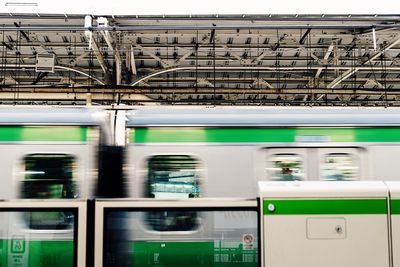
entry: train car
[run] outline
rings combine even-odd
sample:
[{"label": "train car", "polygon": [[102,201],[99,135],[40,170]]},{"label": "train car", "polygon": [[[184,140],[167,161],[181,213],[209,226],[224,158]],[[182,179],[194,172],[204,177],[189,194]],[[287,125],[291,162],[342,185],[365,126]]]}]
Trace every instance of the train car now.
[{"label": "train car", "polygon": [[[177,199],[221,197],[257,198],[257,181],[279,181],[314,180],[339,181],[374,180],[395,180],[399,178],[396,168],[396,162],[400,155],[400,111],[393,109],[337,108],[235,108],[215,107],[211,108],[185,107],[139,107],[127,112],[126,129],[126,157],[125,161],[126,185],[130,197],[164,199]],[[125,238],[129,239],[126,243],[142,242],[148,246],[147,250],[151,251],[151,247],[178,240],[185,243],[189,247],[212,233],[212,226],[228,220],[223,213],[219,218],[201,212],[156,210],[144,212],[139,216],[133,217],[125,216],[123,220]],[[236,232],[231,232],[233,241],[221,248],[227,251],[242,250],[243,238],[248,230],[237,226]],[[222,264],[237,264],[234,266],[257,266],[257,260],[247,262],[241,261],[234,263],[228,260]]]},{"label": "train car", "polygon": [[2,170],[2,186],[0,190],[0,198],[5,199],[32,198],[89,198],[94,195],[96,184],[98,161],[98,152],[101,145],[111,143],[110,129],[104,112],[75,108],[24,108],[12,107],[0,109],[0,151],[2,159],[0,166]]},{"label": "train car", "polygon": [[[85,202],[96,195],[97,186],[99,150],[102,146],[111,142],[109,126],[107,116],[103,111],[99,111],[77,108],[30,108],[6,107],[0,109],[0,131],[1,177],[0,198],[6,201],[15,201],[19,199],[26,199],[26,207],[39,199],[43,201],[43,207],[46,207],[46,200],[64,199],[80,199]],[[76,257],[74,238],[77,234],[77,214],[74,209],[64,208],[50,208],[37,209],[37,204],[35,211],[29,209],[3,210],[0,215],[1,234],[0,247],[0,266],[74,266]],[[24,207],[22,203],[18,206]]]},{"label": "train car", "polygon": [[400,111],[396,109],[363,108],[224,108],[152,107],[154,108],[138,108],[127,113],[126,131],[127,151],[126,166],[128,171],[127,180],[130,184],[130,195],[137,197],[171,198],[190,197],[256,197],[256,182],[267,180],[399,180],[396,162],[400,155]]}]

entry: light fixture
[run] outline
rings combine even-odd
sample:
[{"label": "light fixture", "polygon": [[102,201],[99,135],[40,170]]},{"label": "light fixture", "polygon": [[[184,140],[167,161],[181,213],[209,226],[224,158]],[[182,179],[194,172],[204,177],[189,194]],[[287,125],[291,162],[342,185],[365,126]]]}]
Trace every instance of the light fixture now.
[{"label": "light fixture", "polygon": [[372,27],[373,42],[374,51],[378,50],[377,49],[376,36],[375,27]]}]

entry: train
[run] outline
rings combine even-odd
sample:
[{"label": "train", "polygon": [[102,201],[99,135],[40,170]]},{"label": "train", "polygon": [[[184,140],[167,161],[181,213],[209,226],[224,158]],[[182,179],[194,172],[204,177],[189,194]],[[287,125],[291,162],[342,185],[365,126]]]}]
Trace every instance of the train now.
[{"label": "train", "polygon": [[[397,180],[396,160],[400,155],[400,112],[395,109],[338,108],[181,108],[167,108],[160,107],[134,110],[127,112],[126,131],[126,153],[127,179],[131,184],[129,194],[136,197],[199,197],[255,197],[257,193],[256,185],[258,181],[281,180]],[[180,189],[178,180],[172,176],[184,176],[186,186],[189,175],[192,186],[188,189]],[[172,185],[169,190],[165,185],[165,172],[172,174],[168,182]],[[188,193],[178,193],[179,189]]]},{"label": "train", "polygon": [[[245,107],[122,107],[69,108],[57,107],[0,107],[0,144],[2,179],[0,198],[4,200],[59,200],[134,199],[152,203],[161,203],[175,200],[192,201],[214,198],[221,199],[228,198],[255,199],[258,195],[257,183],[263,181],[343,181],[398,180],[397,160],[400,156],[400,111],[393,108],[363,108],[271,107],[267,108]],[[109,255],[106,266],[122,266],[118,259],[123,259],[127,266],[175,266],[180,264],[175,252],[187,249],[188,259],[196,259],[191,266],[258,266],[260,242],[258,232],[257,215],[253,204],[243,208],[217,209],[217,213],[204,206],[199,209],[184,207],[176,209],[153,206],[139,210],[128,209],[110,214],[105,223],[109,230],[110,245],[105,246],[105,255]],[[3,228],[0,253],[3,266],[74,266],[74,241],[77,216],[71,209],[45,210],[22,211],[5,215],[0,222]],[[25,248],[16,264],[11,261],[10,251],[21,241]],[[244,247],[244,240],[251,240],[251,244]],[[200,256],[194,257],[196,250]],[[133,250],[137,257],[132,258]]]}]

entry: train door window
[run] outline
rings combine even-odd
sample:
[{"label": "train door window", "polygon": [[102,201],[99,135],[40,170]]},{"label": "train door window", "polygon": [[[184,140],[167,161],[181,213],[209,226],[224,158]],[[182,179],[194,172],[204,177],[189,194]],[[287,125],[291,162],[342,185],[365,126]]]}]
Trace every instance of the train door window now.
[{"label": "train door window", "polygon": [[165,156],[153,156],[148,162],[148,181],[149,185],[148,190],[150,197],[159,198],[195,198],[199,196],[200,192],[198,172],[199,164],[197,160],[189,156],[183,155],[169,155]]},{"label": "train door window", "polygon": [[321,168],[322,170],[322,180],[345,180],[343,181],[352,180],[357,180],[359,177],[359,171],[360,167],[356,155],[349,153],[329,153],[325,154]]},{"label": "train door window", "polygon": [[[64,154],[44,154],[30,154],[23,158],[23,179],[21,185],[21,198],[42,199],[67,198],[77,198],[77,192],[74,177],[75,159],[72,155]],[[35,212],[35,213],[25,213],[25,219],[31,229],[64,229],[71,227],[73,220],[73,215],[68,212],[58,212],[50,213]]]},{"label": "train door window", "polygon": [[278,154],[273,154],[268,157],[267,171],[267,175],[270,180],[281,181],[286,181],[303,180],[305,177],[303,158],[301,155],[294,153],[276,153]]},{"label": "train door window", "polygon": [[[149,159],[148,164],[148,182],[147,191],[149,197],[160,199],[177,198],[196,198],[200,196],[199,173],[199,161],[192,157],[185,155],[158,155]],[[170,212],[148,212],[145,219],[152,229],[158,231],[190,231],[197,228],[197,216],[196,212],[183,211],[179,212],[172,211]]]}]

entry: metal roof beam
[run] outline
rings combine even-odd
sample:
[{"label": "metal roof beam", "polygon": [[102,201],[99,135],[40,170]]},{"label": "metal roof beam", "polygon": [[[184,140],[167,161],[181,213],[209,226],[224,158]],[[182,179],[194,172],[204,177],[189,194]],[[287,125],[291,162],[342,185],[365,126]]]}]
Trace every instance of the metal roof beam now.
[{"label": "metal roof beam", "polygon": [[71,61],[70,61],[68,65],[72,67],[76,66],[76,64],[82,60],[90,54],[90,52],[85,52],[83,53]]},{"label": "metal roof beam", "polygon": [[272,54],[270,50],[269,52],[268,49],[264,49],[260,55],[256,58],[252,60],[252,63],[258,63],[260,61],[265,57],[270,54]]},{"label": "metal roof beam", "polygon": [[32,84],[33,85],[35,85],[48,75],[48,72],[39,72],[39,74],[38,74],[36,79],[35,80]]},{"label": "metal roof beam", "polygon": [[309,34],[311,32],[311,28],[308,28],[301,38],[300,37],[299,43],[302,45],[304,45],[306,38]]},{"label": "metal roof beam", "polygon": [[116,84],[120,86],[122,79],[122,61],[121,56],[117,47],[117,44],[112,37],[108,29],[108,19],[104,17],[99,17],[97,20],[99,30],[107,44],[110,51],[113,51],[116,67]]},{"label": "metal roof beam", "polygon": [[[310,57],[312,58],[319,63],[321,63],[321,61],[314,53],[310,52]],[[307,52],[308,48],[303,46],[300,46],[299,49],[303,51]]]},{"label": "metal roof beam", "polygon": [[275,89],[271,84],[264,79],[263,78],[259,78],[255,80],[254,81],[252,85],[254,87],[258,86],[259,85],[265,85],[267,88],[271,89]]},{"label": "metal roof beam", "polygon": [[145,53],[157,61],[161,63],[161,64],[164,68],[168,68],[174,66],[175,64],[176,66],[175,61],[169,60],[164,60],[159,57],[153,53],[148,49],[138,44],[134,44],[134,47],[139,49],[144,53]]},{"label": "metal roof beam", "polygon": [[[126,31],[162,31],[169,30],[192,31],[200,30],[209,31],[213,29],[220,31],[221,30],[235,30],[239,29],[243,30],[250,29],[272,29],[270,30],[283,29],[292,30],[299,29],[308,29],[345,30],[354,31],[354,29],[360,30],[367,30],[373,27],[376,29],[382,29],[392,28],[396,29],[400,28],[400,23],[387,24],[383,23],[378,23],[374,24],[370,22],[362,23],[333,23],[327,24],[325,21],[309,23],[299,23],[295,21],[288,23],[283,23],[276,22],[269,24],[245,24],[241,23],[235,24],[221,24],[216,26],[210,25],[182,25],[178,24],[166,25],[146,25],[124,26],[89,27],[70,25],[72,26],[22,26],[17,30],[30,31],[49,31],[56,32],[69,31],[67,32],[76,31],[85,31],[90,30],[94,32],[106,30],[109,31],[117,31],[121,32]],[[0,27],[0,31],[16,31],[16,27],[5,26]]]},{"label": "metal roof beam", "polygon": [[[328,49],[325,54],[323,59],[323,63],[327,62],[328,59],[333,50],[334,46],[334,43],[332,43],[328,48]],[[320,75],[323,69],[324,68],[319,68],[316,73],[315,78],[319,78]]]},{"label": "metal roof beam", "polygon": [[[392,42],[383,49],[370,58],[366,61],[361,64],[361,65],[365,65],[370,64],[384,53],[389,50],[400,42],[400,39],[399,34]],[[331,82],[328,86],[328,88],[333,88],[340,84],[342,81],[350,77],[360,69],[361,68],[355,68],[353,69],[349,69],[343,73],[338,77]]]},{"label": "metal roof beam", "polygon": [[244,59],[243,57],[239,55],[226,45],[221,45],[220,48],[221,46],[224,50],[229,52],[230,56],[234,57],[234,58],[242,64],[252,64],[252,60],[250,59]]},{"label": "metal roof beam", "polygon": [[[312,90],[308,88],[264,88],[260,89],[254,88],[248,88],[244,91],[243,87],[238,88],[234,87],[226,88],[218,88],[217,92],[213,87],[209,86],[203,87],[197,87],[189,86],[184,88],[168,87],[162,87],[162,93],[155,92],[154,89],[161,89],[158,87],[149,87],[145,86],[132,88],[123,86],[121,87],[99,87],[99,88],[88,86],[60,87],[38,86],[29,85],[25,86],[16,85],[14,86],[4,87],[0,93],[15,93],[15,89],[18,88],[18,93],[47,93],[64,94],[87,93],[89,88],[91,93],[101,93],[142,94],[156,95],[165,94],[200,94],[212,94],[216,93],[221,94],[283,94],[305,94],[309,95],[313,94],[317,95],[322,94],[333,95],[337,95],[341,94],[346,95],[382,95],[382,90],[377,91],[373,89],[338,89],[328,90],[325,88],[316,88]],[[396,95],[400,96],[400,90],[389,90],[385,93],[389,95]],[[57,93],[54,89],[58,89]]]},{"label": "metal roof beam", "polygon": [[104,73],[109,73],[107,66],[104,59],[103,55],[100,50],[97,43],[94,38],[91,38],[90,42],[91,46],[92,49]]},{"label": "metal roof beam", "polygon": [[135,57],[133,49],[133,46],[130,46],[128,50],[127,56],[126,59],[127,60],[126,65],[128,69],[129,70],[130,70],[133,75],[137,75],[137,73],[135,61]]}]

